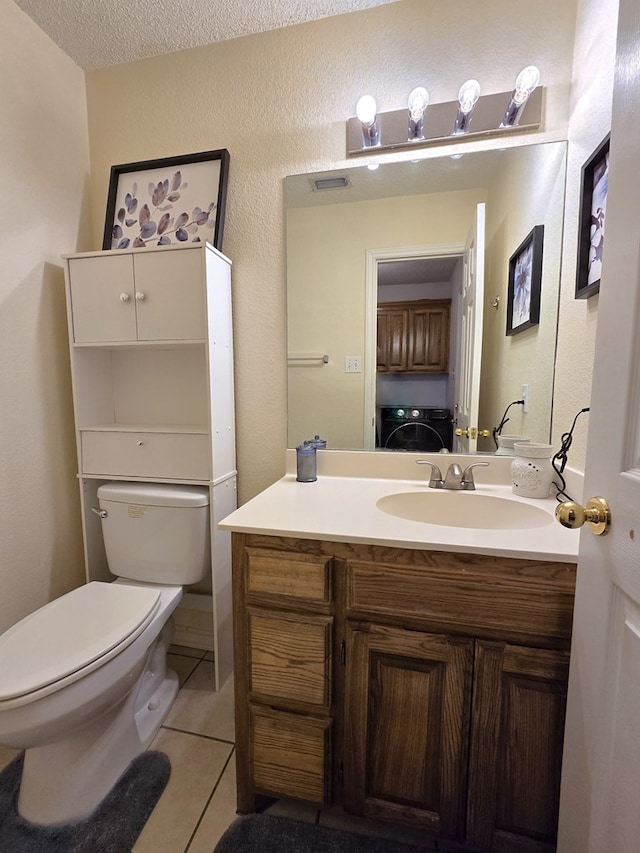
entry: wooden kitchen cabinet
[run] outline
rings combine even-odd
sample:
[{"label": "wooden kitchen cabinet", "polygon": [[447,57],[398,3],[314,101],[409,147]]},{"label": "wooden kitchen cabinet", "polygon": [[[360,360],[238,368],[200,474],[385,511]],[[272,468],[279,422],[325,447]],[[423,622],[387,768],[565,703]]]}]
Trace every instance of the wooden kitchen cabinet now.
[{"label": "wooden kitchen cabinet", "polygon": [[293,797],[321,805],[333,804],[357,815],[416,827],[464,851],[554,851],[575,576],[575,566],[570,564],[233,533],[233,559],[238,811],[253,812],[264,797]]},{"label": "wooden kitchen cabinet", "polygon": [[448,373],[450,328],[450,300],[421,300],[412,302],[379,303],[377,314],[377,369],[381,372],[426,373]]}]

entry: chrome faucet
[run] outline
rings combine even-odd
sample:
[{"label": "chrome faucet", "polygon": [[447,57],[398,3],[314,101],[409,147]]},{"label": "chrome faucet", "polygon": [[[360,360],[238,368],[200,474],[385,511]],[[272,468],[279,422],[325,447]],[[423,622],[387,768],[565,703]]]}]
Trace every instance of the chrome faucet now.
[{"label": "chrome faucet", "polygon": [[452,463],[448,468],[444,479],[439,467],[436,464],[426,460],[415,460],[418,465],[431,465],[431,476],[428,484],[430,488],[456,490],[475,490],[475,484],[473,476],[472,469],[476,467],[485,467],[489,466],[489,462],[476,462],[469,465],[463,470],[458,463]]}]

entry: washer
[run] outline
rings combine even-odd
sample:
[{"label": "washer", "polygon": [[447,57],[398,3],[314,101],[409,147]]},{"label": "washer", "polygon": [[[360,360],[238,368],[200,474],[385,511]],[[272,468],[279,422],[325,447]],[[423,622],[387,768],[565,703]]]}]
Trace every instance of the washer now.
[{"label": "washer", "polygon": [[448,409],[419,407],[406,405],[389,407],[381,407],[380,412],[379,447],[383,449],[425,452],[438,452],[443,449],[452,451],[453,427],[451,411]]}]

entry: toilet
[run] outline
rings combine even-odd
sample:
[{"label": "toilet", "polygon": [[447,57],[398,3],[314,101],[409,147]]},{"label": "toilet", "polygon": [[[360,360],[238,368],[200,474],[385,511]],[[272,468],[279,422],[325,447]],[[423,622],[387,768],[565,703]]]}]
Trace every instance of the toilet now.
[{"label": "toilet", "polygon": [[117,578],[111,582],[93,581],[56,599],[17,623],[0,637],[0,744],[26,750],[17,810],[25,819],[38,824],[66,823],[87,817],[107,794],[134,757],[147,748],[167,714],[178,691],[178,676],[166,667],[166,653],[173,633],[171,616],[183,596],[183,587],[201,581],[210,570],[209,490],[205,487],[144,483],[112,482],[101,485],[97,491],[106,557],[110,572]]}]

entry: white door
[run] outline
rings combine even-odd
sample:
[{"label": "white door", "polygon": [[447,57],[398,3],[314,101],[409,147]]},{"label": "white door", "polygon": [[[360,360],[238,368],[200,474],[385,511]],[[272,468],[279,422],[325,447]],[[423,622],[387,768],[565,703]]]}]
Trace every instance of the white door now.
[{"label": "white door", "polygon": [[476,431],[478,424],[483,319],[485,244],[485,204],[479,204],[467,241],[464,254],[461,311],[460,356],[456,408],[457,429],[468,430],[468,436],[457,436],[454,447],[457,452],[474,452],[477,447]]},{"label": "white door", "polygon": [[640,65],[637,58],[640,35],[640,5],[637,0],[621,0],[613,107],[605,245],[598,313],[598,323],[584,497],[603,496],[611,506],[612,526],[608,536],[594,536],[586,526],[581,531],[562,780],[558,853],[630,853],[640,850],[640,349],[639,291],[640,287],[640,171],[638,167],[638,141],[640,137]]}]

